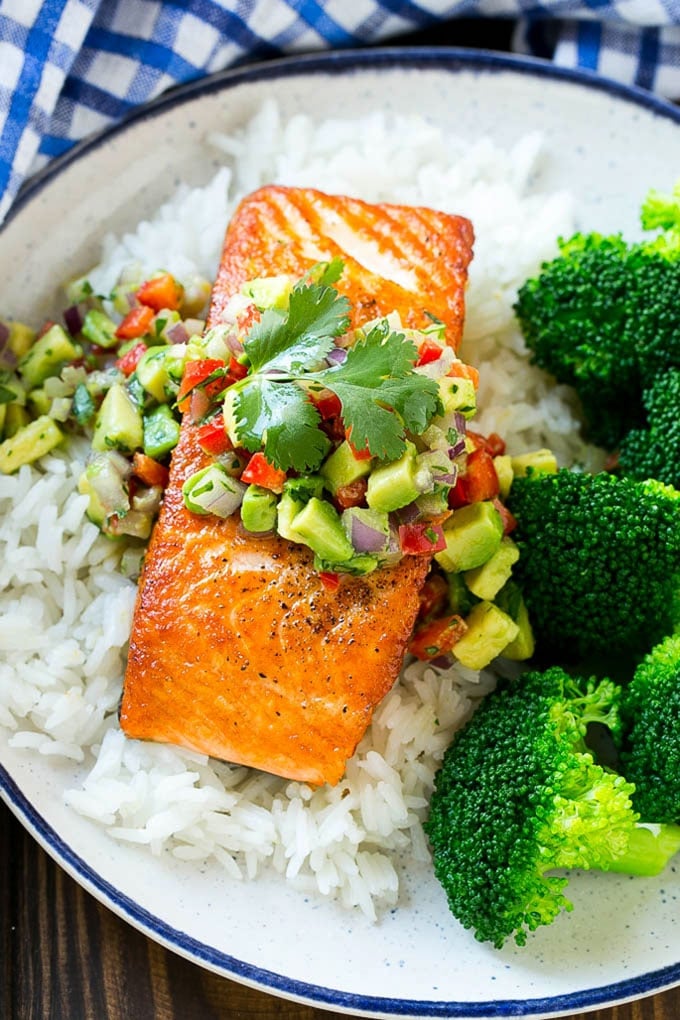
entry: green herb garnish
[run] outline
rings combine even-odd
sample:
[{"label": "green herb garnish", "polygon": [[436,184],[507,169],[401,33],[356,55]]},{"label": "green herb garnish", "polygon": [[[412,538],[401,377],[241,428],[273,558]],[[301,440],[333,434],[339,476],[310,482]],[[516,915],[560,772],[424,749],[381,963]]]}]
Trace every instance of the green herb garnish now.
[{"label": "green herb garnish", "polygon": [[325,358],[335,346],[335,339],[349,328],[349,302],[327,283],[337,278],[337,259],[324,270],[312,272],[294,287],[286,312],[268,308],[243,341],[250,374],[229,388],[225,409],[239,443],[252,452],[263,448],[267,460],[282,470],[313,471],[319,467],[331,445],[321,426],[321,418],[312,400],[313,393],[328,389],[340,399],[342,419],[356,449],[365,449],[381,460],[395,460],[404,452],[407,432],[421,433],[440,408],[437,383],[413,370],[418,350],[383,319],[349,349],[344,363],[328,367]]}]

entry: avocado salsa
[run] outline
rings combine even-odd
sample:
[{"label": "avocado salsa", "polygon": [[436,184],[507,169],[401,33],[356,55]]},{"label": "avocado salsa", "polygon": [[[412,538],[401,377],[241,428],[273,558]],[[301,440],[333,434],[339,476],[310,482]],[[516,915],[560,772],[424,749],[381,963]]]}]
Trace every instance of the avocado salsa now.
[{"label": "avocado salsa", "polygon": [[179,438],[182,414],[194,429],[208,463],[184,481],[181,495],[190,513],[223,517],[239,514],[243,530],[262,536],[273,533],[310,548],[323,585],[333,590],[344,577],[388,568],[405,555],[425,555],[434,559],[409,650],[420,659],[437,659],[453,651],[462,664],[480,670],[498,655],[525,660],[534,652],[531,625],[511,573],[520,553],[511,537],[514,522],[502,503],[514,478],[528,469],[554,471],[557,465],[549,451],[511,458],[499,436],[482,437],[468,426],[476,411],[477,370],[461,362],[444,340],[444,325],[436,320],[422,331],[403,328],[396,314],[351,329],[348,302],[333,286],[343,271],[341,261],[315,265],[300,281],[283,276],[249,281],[229,303],[222,322],[206,331],[204,317],[210,290],[207,280],[179,281],[163,270],[145,279],[131,266],[109,296],[96,295],[86,278],[70,284],[64,324],[48,323],[38,335],[21,323],[0,324],[3,360],[0,381],[0,472],[10,473],[50,452],[70,434],[85,433],[92,447],[78,487],[88,498],[86,514],[106,535],[142,552],[161,504],[171,453]]}]

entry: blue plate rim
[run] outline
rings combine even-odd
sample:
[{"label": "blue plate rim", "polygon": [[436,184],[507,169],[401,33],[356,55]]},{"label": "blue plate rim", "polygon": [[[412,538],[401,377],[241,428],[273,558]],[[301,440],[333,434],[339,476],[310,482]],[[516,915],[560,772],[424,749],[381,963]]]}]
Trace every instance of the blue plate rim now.
[{"label": "blue plate rim", "polygon": [[[546,1017],[636,999],[680,985],[680,962],[613,984],[555,996],[521,1000],[504,999],[473,1002],[397,999],[349,993],[288,977],[245,962],[210,947],[165,922],[116,889],[74,851],[28,800],[5,768],[0,763],[0,797],[54,860],[113,912],[171,950],[226,977],[256,986],[264,991],[327,1008],[336,1008],[372,1016],[439,1018]],[[435,69],[454,74],[465,70],[481,73],[512,72],[562,81],[605,92],[680,125],[680,108],[637,87],[625,85],[592,72],[556,66],[545,60],[484,50],[451,47],[388,46],[362,50],[352,49],[293,56],[232,68],[180,85],[106,130],[76,144],[29,180],[13,205],[0,231],[45,187],[74,162],[132,126],[200,96],[252,82],[312,74],[351,74],[359,70]]]}]

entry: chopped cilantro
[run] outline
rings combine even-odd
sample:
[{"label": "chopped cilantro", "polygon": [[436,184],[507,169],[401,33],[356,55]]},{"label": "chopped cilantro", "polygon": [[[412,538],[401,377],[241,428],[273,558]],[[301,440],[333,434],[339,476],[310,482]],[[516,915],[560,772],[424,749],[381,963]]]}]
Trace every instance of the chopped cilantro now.
[{"label": "chopped cilantro", "polygon": [[413,371],[417,355],[416,346],[382,320],[350,349],[343,364],[329,366],[325,358],[335,346],[335,339],[349,329],[349,302],[328,283],[335,282],[342,267],[338,259],[324,266],[315,268],[293,288],[286,312],[268,308],[243,341],[249,367],[248,376],[231,386],[227,398],[238,442],[251,451],[263,448],[267,460],[282,470],[312,471],[318,468],[331,446],[309,393],[324,387],[340,398],[342,418],[355,446],[381,459],[396,460],[404,451],[407,432],[421,433],[440,408],[437,383]]}]

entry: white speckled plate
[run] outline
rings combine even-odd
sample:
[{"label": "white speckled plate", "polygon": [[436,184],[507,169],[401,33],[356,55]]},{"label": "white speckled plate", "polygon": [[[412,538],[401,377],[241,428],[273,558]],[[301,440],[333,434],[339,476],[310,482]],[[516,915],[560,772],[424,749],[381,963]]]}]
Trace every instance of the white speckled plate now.
[{"label": "white speckled plate", "polygon": [[[53,764],[10,747],[0,732],[0,783],[4,799],[49,853],[88,890],[151,937],[207,968],[284,996],[371,1017],[554,1017],[634,998],[680,982],[680,868],[657,879],[635,880],[606,875],[583,875],[569,886],[575,909],[521,950],[511,946],[499,952],[478,943],[449,916],[442,891],[425,868],[410,868],[405,904],[374,926],[325,902],[303,900],[276,878],[236,884],[217,868],[198,867],[113,843],[106,834],[62,806],[63,789],[78,782],[78,768]],[[293,59],[229,73],[179,91],[117,130],[69,154],[31,186],[0,233],[3,293],[15,295],[11,313],[33,319],[52,304],[60,281],[87,268],[99,257],[98,242],[105,231],[130,227],[172,193],[180,179],[199,184],[211,177],[215,167],[199,157],[202,136],[216,123],[226,130],[240,126],[274,90],[283,112],[356,113],[373,106],[424,113],[462,135],[489,134],[506,146],[533,127],[542,130],[555,157],[541,171],[545,188],[569,187],[577,193],[579,224],[605,229],[634,229],[637,203],[650,183],[668,187],[680,168],[680,113],[666,104],[595,78],[555,70],[541,64],[481,53],[437,50],[388,50]]]}]

